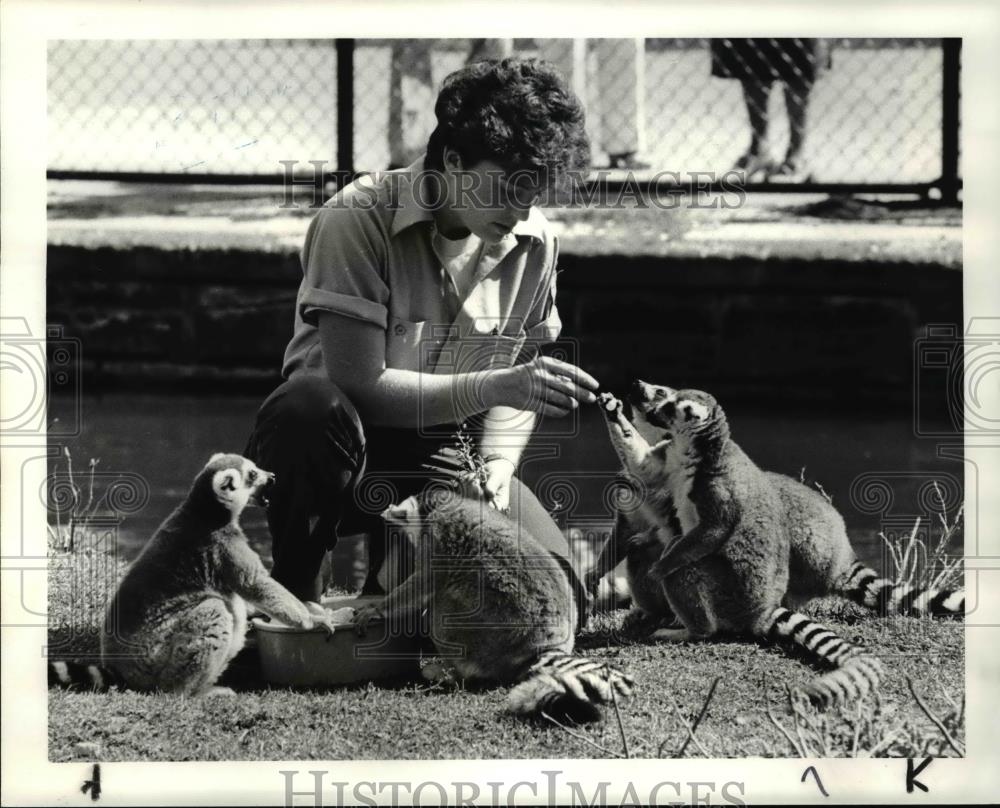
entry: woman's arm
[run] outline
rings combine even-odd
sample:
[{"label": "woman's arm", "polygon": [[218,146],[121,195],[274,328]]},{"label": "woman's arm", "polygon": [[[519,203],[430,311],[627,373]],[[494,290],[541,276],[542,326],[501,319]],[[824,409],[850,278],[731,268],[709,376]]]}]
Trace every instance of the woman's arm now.
[{"label": "woman's arm", "polygon": [[547,357],[539,357],[529,363],[506,369],[454,374],[430,374],[385,367],[385,331],[376,324],[328,311],[320,311],[317,316],[325,366],[330,378],[347,394],[369,424],[393,427],[431,426],[444,423],[459,423],[473,415],[498,407],[509,407],[555,416],[565,415],[581,403],[593,403],[598,382],[575,366]]},{"label": "woman's arm", "polygon": [[479,447],[480,455],[486,459],[486,469],[485,494],[502,510],[509,508],[510,482],[518,468],[522,453],[530,438],[537,420],[536,413],[502,406],[490,409],[483,421],[483,431]]},{"label": "woman's arm", "polygon": [[480,453],[484,458],[498,456],[507,460],[515,470],[522,453],[530,438],[538,419],[534,412],[501,406],[489,410],[483,420],[482,435],[479,447]]}]

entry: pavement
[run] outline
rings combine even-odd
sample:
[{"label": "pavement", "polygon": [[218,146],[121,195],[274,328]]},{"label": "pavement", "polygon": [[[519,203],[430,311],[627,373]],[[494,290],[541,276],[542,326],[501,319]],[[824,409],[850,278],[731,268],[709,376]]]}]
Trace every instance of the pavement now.
[{"label": "pavement", "polygon": [[[734,197],[702,198],[697,206],[684,199],[674,208],[635,207],[629,198],[619,208],[545,209],[560,239],[560,251],[567,254],[734,260],[844,260],[862,262],[931,264],[960,270],[962,265],[962,209],[935,206],[900,197],[859,198],[818,195],[754,193],[737,204]],[[311,189],[297,188],[295,197],[286,200],[280,186],[157,185],[63,180],[48,182],[48,243],[52,246],[125,249],[147,247],[169,250],[295,254],[301,248],[308,222],[315,212]]]}]

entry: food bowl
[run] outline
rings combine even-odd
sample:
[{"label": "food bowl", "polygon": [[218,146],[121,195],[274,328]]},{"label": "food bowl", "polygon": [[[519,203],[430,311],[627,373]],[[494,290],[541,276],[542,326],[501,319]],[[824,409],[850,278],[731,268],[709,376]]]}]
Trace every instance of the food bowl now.
[{"label": "food bowl", "polygon": [[[287,625],[279,621],[254,618],[252,622],[256,632],[262,676],[266,682],[280,685],[303,686],[342,685],[380,679],[419,677],[419,639],[396,633],[389,635],[387,622],[381,618],[374,619],[368,624],[366,636],[359,637],[352,622],[337,627],[332,635],[323,628],[307,630]],[[377,597],[323,599],[322,605],[330,610],[350,606],[357,609],[381,599]]]}]

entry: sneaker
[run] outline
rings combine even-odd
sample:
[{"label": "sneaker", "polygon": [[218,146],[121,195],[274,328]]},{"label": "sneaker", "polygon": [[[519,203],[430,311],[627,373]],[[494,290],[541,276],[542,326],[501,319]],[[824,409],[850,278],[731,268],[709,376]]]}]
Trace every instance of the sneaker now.
[{"label": "sneaker", "polygon": [[792,160],[786,159],[770,173],[767,180],[775,183],[794,184],[810,182],[814,179],[812,174],[801,167],[797,160]]},{"label": "sneaker", "polygon": [[776,167],[774,161],[765,155],[746,152],[734,164],[731,171],[744,173],[744,182],[754,182],[767,180]]},{"label": "sneaker", "polygon": [[637,157],[636,152],[623,152],[625,153],[608,154],[609,168],[614,169],[642,170],[651,168],[651,163]]}]

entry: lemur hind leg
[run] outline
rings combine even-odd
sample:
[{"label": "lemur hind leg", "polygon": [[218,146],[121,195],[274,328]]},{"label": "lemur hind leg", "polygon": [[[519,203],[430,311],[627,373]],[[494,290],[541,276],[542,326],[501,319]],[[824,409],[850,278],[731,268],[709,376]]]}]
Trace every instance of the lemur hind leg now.
[{"label": "lemur hind leg", "polygon": [[660,628],[651,635],[654,640],[671,642],[685,642],[706,639],[716,634],[719,628],[714,609],[704,578],[697,565],[683,568],[671,575],[663,582],[665,595],[670,608],[681,626]]},{"label": "lemur hind leg", "polygon": [[168,652],[166,661],[158,676],[158,689],[196,696],[204,695],[210,691],[230,661],[230,654],[233,646],[234,618],[227,604],[219,598],[208,598],[189,609],[177,618],[168,640]]},{"label": "lemur hind leg", "polygon": [[664,642],[688,642],[697,639],[687,628],[661,628],[654,631],[650,636],[651,639]]}]

